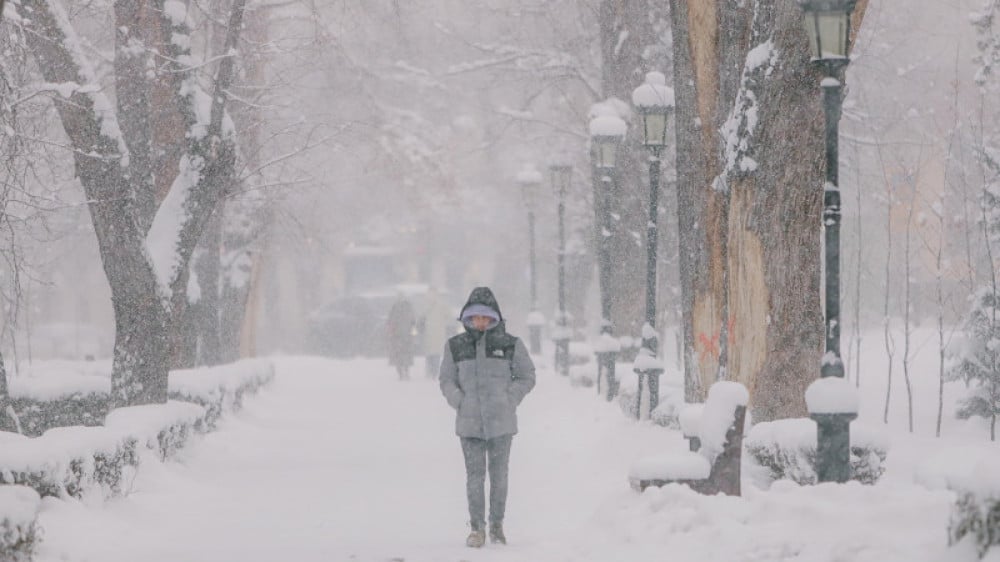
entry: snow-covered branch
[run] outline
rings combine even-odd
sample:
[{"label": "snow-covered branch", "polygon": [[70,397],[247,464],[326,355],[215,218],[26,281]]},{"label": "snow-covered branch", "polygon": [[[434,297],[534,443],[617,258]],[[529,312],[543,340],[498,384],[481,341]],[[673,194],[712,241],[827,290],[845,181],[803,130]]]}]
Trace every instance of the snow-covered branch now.
[{"label": "snow-covered branch", "polygon": [[185,66],[174,69],[181,78],[175,82],[178,96],[183,102],[182,111],[190,144],[180,161],[179,171],[166,198],[160,206],[146,239],[146,247],[155,270],[161,295],[167,299],[186,290],[186,268],[205,224],[232,181],[236,155],[235,128],[225,108],[225,91],[231,87],[235,70],[234,60],[245,8],[246,0],[236,0],[232,8],[224,50],[227,56],[223,58],[214,81],[214,93],[210,97],[203,91],[193,71],[198,66],[190,50],[190,29],[187,8],[178,0],[167,0],[164,4],[164,13],[170,22],[172,37],[169,59]]}]

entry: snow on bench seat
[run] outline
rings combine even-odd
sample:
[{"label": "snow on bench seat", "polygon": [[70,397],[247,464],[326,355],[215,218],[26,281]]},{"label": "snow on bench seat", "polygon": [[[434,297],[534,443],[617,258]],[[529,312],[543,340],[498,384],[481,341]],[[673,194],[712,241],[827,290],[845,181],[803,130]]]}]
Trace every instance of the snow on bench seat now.
[{"label": "snow on bench seat", "polygon": [[629,475],[630,479],[637,480],[692,480],[707,479],[711,471],[711,464],[703,455],[693,452],[684,452],[675,454],[665,453],[643,457],[631,465]]},{"label": "snow on bench seat", "polygon": [[[722,381],[716,383],[710,388],[708,398],[697,421],[698,431],[701,447],[698,452],[688,452],[656,455],[637,460],[630,469],[629,480],[633,487],[641,491],[650,486],[660,486],[674,482],[688,485],[700,493],[713,494],[721,492],[731,495],[740,495],[740,463],[743,428],[749,395],[745,387],[735,382]],[[688,419],[689,428],[695,421]]]}]

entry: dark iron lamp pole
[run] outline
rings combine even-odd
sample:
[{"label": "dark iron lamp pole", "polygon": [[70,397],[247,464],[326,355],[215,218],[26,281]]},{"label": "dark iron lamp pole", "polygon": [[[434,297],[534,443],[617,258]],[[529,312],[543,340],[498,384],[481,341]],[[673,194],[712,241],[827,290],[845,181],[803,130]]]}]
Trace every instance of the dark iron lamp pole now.
[{"label": "dark iron lamp pole", "polygon": [[[851,16],[857,0],[798,0],[803,11],[805,27],[809,38],[812,61],[825,72],[821,84],[825,122],[825,146],[826,168],[823,216],[825,264],[825,351],[820,368],[821,380],[833,377],[844,379],[844,368],[840,353],[840,245],[841,201],[838,176],[839,158],[838,142],[843,90],[839,77],[849,61],[850,30]],[[849,423],[858,416],[856,411],[831,411],[824,409],[822,413],[810,413],[817,424],[817,475],[820,482],[846,482],[850,477]]]},{"label": "dark iron lamp pole", "polygon": [[661,154],[667,143],[668,119],[674,107],[674,94],[672,89],[666,86],[665,76],[657,71],[646,74],[646,82],[633,91],[632,100],[642,120],[644,145],[650,152],[649,164],[650,186],[649,213],[646,244],[647,250],[646,314],[643,330],[643,343],[633,371],[639,376],[639,388],[636,407],[637,416],[641,416],[642,388],[648,378],[649,404],[650,415],[658,406],[659,378],[664,369],[657,358],[656,305],[656,270],[658,227],[658,203]]},{"label": "dark iron lamp pole", "polygon": [[595,205],[601,210],[597,243],[599,255],[598,268],[602,318],[596,354],[598,362],[597,391],[600,395],[602,378],[606,381],[605,396],[609,402],[617,395],[618,387],[615,370],[615,364],[619,347],[618,342],[614,339],[611,306],[611,271],[612,267],[611,250],[613,227],[611,214],[613,177],[615,171],[617,152],[627,130],[627,125],[610,106],[596,103],[592,110],[594,117],[589,124],[594,172],[600,179],[600,188],[595,195]]},{"label": "dark iron lamp pole", "polygon": [[516,181],[521,186],[523,196],[527,209],[529,242],[530,294],[530,312],[528,317],[529,337],[529,353],[536,355],[541,353],[541,330],[544,323],[544,318],[538,310],[537,295],[537,277],[535,215],[535,209],[537,205],[538,189],[542,181],[542,176],[531,164],[525,164],[517,176]]},{"label": "dark iron lamp pole", "polygon": [[569,376],[569,351],[570,329],[566,310],[565,293],[565,256],[566,252],[565,229],[565,199],[571,178],[572,168],[567,165],[551,165],[550,170],[553,184],[558,196],[558,234],[559,238],[558,261],[558,313],[556,333],[554,338],[556,346],[555,361],[557,371],[564,376]]}]

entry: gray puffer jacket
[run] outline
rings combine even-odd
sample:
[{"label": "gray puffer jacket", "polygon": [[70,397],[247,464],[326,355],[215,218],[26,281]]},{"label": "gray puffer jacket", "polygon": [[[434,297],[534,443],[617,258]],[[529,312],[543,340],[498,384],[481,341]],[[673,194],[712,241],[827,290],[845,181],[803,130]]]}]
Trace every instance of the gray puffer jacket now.
[{"label": "gray puffer jacket", "polygon": [[[523,342],[518,338],[506,333],[503,320],[483,333],[467,328],[465,333],[450,338],[443,351],[439,377],[441,391],[451,406],[457,410],[456,434],[461,437],[488,439],[517,433],[516,408],[535,385],[534,366]],[[474,291],[466,307],[479,301],[500,312],[492,293],[487,289],[481,288]],[[482,293],[483,289],[489,292],[488,296]]]}]

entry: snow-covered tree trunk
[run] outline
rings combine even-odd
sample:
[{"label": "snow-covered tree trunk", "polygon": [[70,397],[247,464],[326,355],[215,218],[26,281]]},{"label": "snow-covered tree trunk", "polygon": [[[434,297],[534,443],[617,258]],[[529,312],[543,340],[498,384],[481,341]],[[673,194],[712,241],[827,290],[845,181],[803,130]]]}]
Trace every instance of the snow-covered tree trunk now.
[{"label": "snow-covered tree trunk", "polygon": [[[14,428],[13,420],[8,413],[8,409],[10,405],[10,399],[5,367],[2,353],[0,353],[0,431],[12,431]],[[0,13],[2,13],[2,6],[0,6]]]},{"label": "snow-covered tree trunk", "polygon": [[166,369],[165,340],[168,315],[158,291],[157,280],[143,242],[145,235],[135,209],[137,184],[129,183],[138,175],[131,172],[129,151],[110,102],[100,91],[65,13],[58,7],[42,0],[23,0],[18,3],[18,16],[27,31],[27,40],[45,80],[50,83],[72,85],[71,95],[55,97],[55,103],[66,133],[74,147],[76,173],[86,193],[104,267],[112,291],[116,325],[113,388],[115,400],[125,403],[166,402]]},{"label": "snow-covered tree trunk", "polygon": [[[724,277],[724,248],[727,196],[710,187],[713,178],[721,172],[719,131],[733,105],[743,59],[747,50],[749,22],[744,10],[738,13],[734,3],[716,1],[693,3],[671,0],[670,11],[673,30],[674,84],[676,100],[676,139],[678,220],[685,359],[685,396],[688,401],[703,401],[719,370],[720,341],[725,294]],[[734,34],[734,15],[743,19],[743,31]]]},{"label": "snow-covered tree trunk", "polygon": [[886,182],[886,250],[884,284],[883,314],[882,318],[883,326],[883,340],[886,351],[887,360],[886,381],[886,393],[884,403],[883,422],[888,425],[892,388],[895,347],[895,341],[892,334],[890,313],[891,307],[891,297],[894,292],[892,284],[893,227],[892,214],[895,197],[893,188],[890,182]]},{"label": "snow-covered tree trunk", "polygon": [[[13,429],[13,421],[8,414],[8,409],[10,402],[6,371],[3,354],[0,352],[0,431],[9,431]],[[9,100],[7,99],[10,92],[10,86],[6,76],[5,68],[0,74],[0,110],[5,118],[10,112]],[[0,0],[0,17],[2,17],[4,5],[4,0]],[[7,119],[3,119],[2,123],[7,125]]]},{"label": "snow-covered tree trunk", "polygon": [[253,269],[261,244],[260,239],[264,232],[270,215],[264,211],[267,200],[254,190],[227,201],[225,222],[221,234],[221,246],[224,250],[220,255],[218,314],[217,328],[220,361],[225,362],[233,361],[241,357],[241,343],[250,293]]},{"label": "snow-covered tree trunk", "polygon": [[[116,4],[118,20],[134,18],[132,28],[117,30],[116,83],[120,89],[117,112],[102,92],[69,19],[58,3],[42,0],[21,0],[15,3],[18,23],[26,30],[27,40],[46,82],[63,85],[65,95],[54,97],[64,130],[72,145],[77,177],[85,190],[105,272],[111,288],[116,327],[112,383],[113,401],[117,406],[166,402],[170,350],[170,325],[186,298],[187,266],[196,243],[224,189],[217,178],[231,175],[235,151],[231,123],[225,115],[225,91],[233,77],[232,55],[221,61],[212,98],[202,93],[195,77],[185,6],[176,0]],[[150,89],[130,82],[156,80],[143,70],[154,25],[134,25],[153,18],[168,19],[168,70],[186,127],[185,150],[169,192],[158,206],[153,205],[150,153],[149,109],[128,96],[148,99]],[[227,53],[235,50],[245,2],[236,0],[230,20]],[[131,140],[137,147],[134,155],[127,142]]]},{"label": "snow-covered tree trunk", "polygon": [[911,190],[907,215],[904,242],[904,283],[903,324],[904,336],[902,360],[902,367],[907,398],[908,428],[910,433],[913,433],[913,389],[910,375],[911,347],[912,332],[911,321],[913,304],[912,293],[912,261],[911,242],[913,234],[913,221],[917,203],[917,177],[911,177]]},{"label": "snow-covered tree trunk", "polygon": [[[686,363],[686,394],[689,399],[703,399],[705,390],[722,372],[750,388],[753,419],[761,421],[805,415],[804,390],[818,376],[824,333],[820,303],[821,215],[824,170],[823,117],[819,90],[820,72],[810,66],[801,12],[796,2],[781,0],[750,2],[721,0],[693,3],[671,1],[674,37],[675,91],[677,96],[678,182],[681,277],[684,300]],[[865,8],[859,3],[857,20]]]},{"label": "snow-covered tree trunk", "polygon": [[220,257],[222,238],[222,218],[226,204],[220,203],[206,229],[192,258],[191,271],[186,309],[182,317],[182,324],[175,327],[181,347],[175,351],[175,367],[189,367],[199,365],[216,365],[222,362],[219,335],[219,297]]}]

